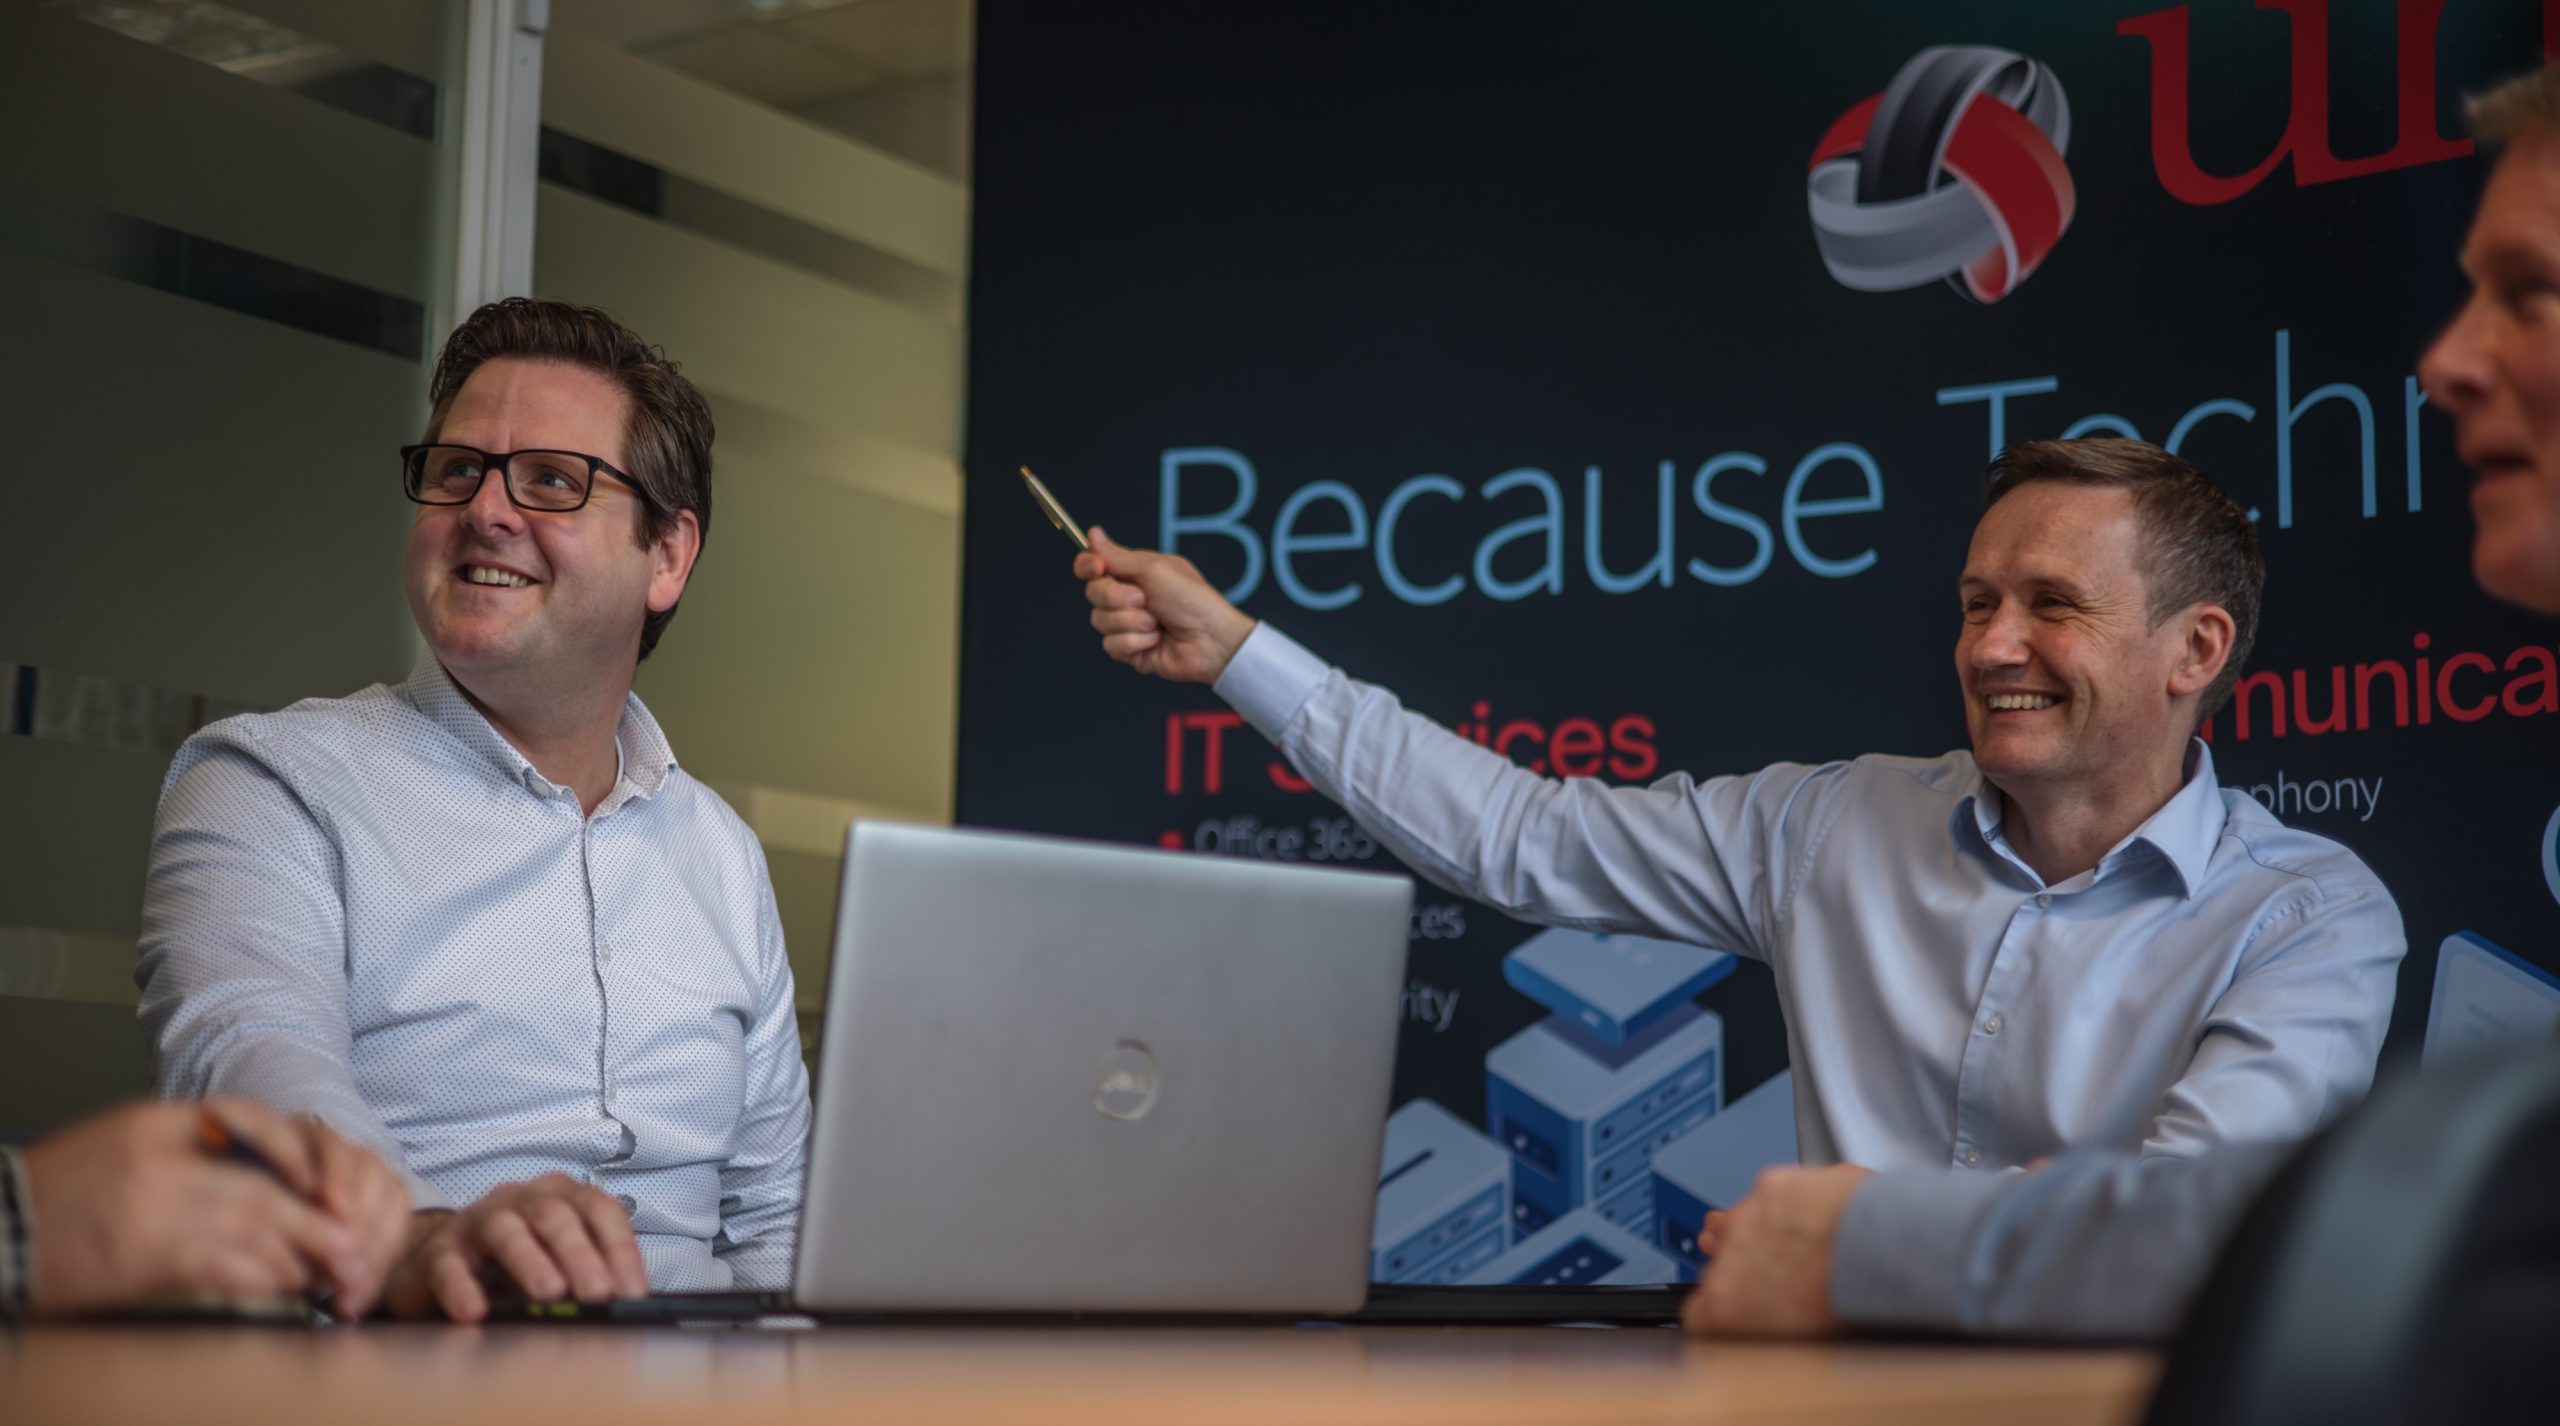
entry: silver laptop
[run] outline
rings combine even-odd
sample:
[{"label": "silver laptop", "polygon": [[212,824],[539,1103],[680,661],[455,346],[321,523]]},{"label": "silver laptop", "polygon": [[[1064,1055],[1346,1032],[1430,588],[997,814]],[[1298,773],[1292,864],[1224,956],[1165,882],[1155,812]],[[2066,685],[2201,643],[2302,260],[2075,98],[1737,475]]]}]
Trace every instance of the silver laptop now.
[{"label": "silver laptop", "polygon": [[1403,986],[1412,885],[1403,877],[993,833],[858,822],[848,831],[816,1092],[816,1123],[791,1301],[806,1311],[1347,1313],[1361,1307]]}]

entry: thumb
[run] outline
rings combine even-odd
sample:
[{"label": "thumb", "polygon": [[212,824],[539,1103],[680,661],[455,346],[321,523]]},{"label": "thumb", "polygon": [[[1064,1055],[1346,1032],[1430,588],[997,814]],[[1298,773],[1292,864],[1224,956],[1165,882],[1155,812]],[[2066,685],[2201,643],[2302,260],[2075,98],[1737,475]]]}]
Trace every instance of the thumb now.
[{"label": "thumb", "polygon": [[1088,538],[1092,552],[1101,561],[1105,573],[1115,578],[1134,582],[1142,579],[1149,557],[1149,552],[1121,545],[1112,539],[1102,527],[1095,525],[1089,529]]}]

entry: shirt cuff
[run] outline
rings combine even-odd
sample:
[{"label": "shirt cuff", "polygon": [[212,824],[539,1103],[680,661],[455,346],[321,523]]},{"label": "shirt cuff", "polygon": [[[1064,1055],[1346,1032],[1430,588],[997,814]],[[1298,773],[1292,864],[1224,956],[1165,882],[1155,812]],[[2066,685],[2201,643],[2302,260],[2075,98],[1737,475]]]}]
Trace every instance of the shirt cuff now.
[{"label": "shirt cuff", "polygon": [[408,1185],[411,1197],[411,1211],[458,1210],[452,1199],[432,1183],[400,1164],[395,1163],[393,1167]]},{"label": "shirt cuff", "polygon": [[1885,1173],[1867,1181],[1853,1196],[1834,1239],[1829,1285],[1831,1312],[1845,1322],[1867,1325],[1963,1330],[1970,1314],[1975,1285],[1969,1281],[1970,1231],[1990,1202],[2014,1187],[2015,1174]]},{"label": "shirt cuff", "polygon": [[1276,746],[1281,744],[1283,731],[1324,682],[1330,671],[1328,664],[1265,621],[1259,620],[1212,688]]}]

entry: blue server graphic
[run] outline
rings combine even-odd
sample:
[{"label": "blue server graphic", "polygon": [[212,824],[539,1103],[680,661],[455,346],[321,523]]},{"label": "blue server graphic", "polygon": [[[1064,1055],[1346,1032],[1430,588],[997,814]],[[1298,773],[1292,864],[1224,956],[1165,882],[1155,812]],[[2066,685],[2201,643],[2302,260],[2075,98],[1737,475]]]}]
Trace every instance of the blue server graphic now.
[{"label": "blue server graphic", "polygon": [[1561,1217],[1463,1279],[1470,1284],[1515,1284],[1559,1286],[1634,1284],[1672,1281],[1676,1265],[1648,1242],[1586,1210],[1577,1210]]},{"label": "blue server graphic", "polygon": [[1615,1046],[1734,972],[1737,963],[1730,954],[1640,936],[1551,929],[1531,937],[1506,956],[1502,968],[1508,983],[1594,1038]]},{"label": "blue server graphic", "polygon": [[1692,1280],[1703,1263],[1695,1241],[1708,1211],[1729,1208],[1746,1196],[1762,1167],[1797,1162],[1792,1071],[1783,1071],[1732,1103],[1711,1121],[1657,1153],[1651,1162],[1655,1232],[1661,1246],[1681,1262],[1683,1280]]},{"label": "blue server graphic", "polygon": [[1496,1140],[1512,1158],[1512,1224],[1516,1240],[1587,1204],[1596,1216],[1650,1235],[1652,1214],[1649,1162],[1654,1151],[1712,1119],[1721,1103],[1722,1027],[1720,1016],[1678,1001],[1618,1045],[1592,1038],[1562,1016],[1553,1014],[1496,1047],[1487,1057],[1487,1119]]},{"label": "blue server graphic", "polygon": [[1369,1276],[1373,1282],[1452,1283],[1485,1264],[1508,1245],[1509,1159],[1502,1149],[1433,1100],[1416,1098],[1398,1109],[1387,1122]]}]

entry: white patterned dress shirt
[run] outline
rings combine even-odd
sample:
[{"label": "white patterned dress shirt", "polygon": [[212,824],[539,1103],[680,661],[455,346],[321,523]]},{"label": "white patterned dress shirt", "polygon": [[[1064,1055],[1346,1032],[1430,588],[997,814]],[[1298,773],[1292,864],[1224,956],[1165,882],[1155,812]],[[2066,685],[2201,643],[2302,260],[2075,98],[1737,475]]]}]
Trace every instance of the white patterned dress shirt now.
[{"label": "white patterned dress shirt", "polygon": [[660,728],[635,694],[620,718],[618,782],[589,817],[573,790],[550,783],[487,722],[430,654],[405,682],[216,722],[183,746],[163,788],[151,852],[137,981],[162,1095],[240,1094],[315,1117],[405,1169],[420,1207],[466,1204],[500,1184],[558,1171],[611,1192],[629,1211],[652,1284],[660,1290],[787,1287],[811,1113],[789,965],[760,845],[727,804],[680,768]]},{"label": "white patterned dress shirt", "polygon": [[2003,837],[2002,800],[1963,751],[1928,759],[1873,756],[1696,781],[1677,774],[1642,788],[1539,776],[1402,708],[1387,691],[1346,678],[1266,623],[1256,627],[1215,687],[1310,780],[1422,877],[1527,921],[1691,942],[1768,963],[1785,1013],[1801,1158],[1887,1170],[1998,1171],[2079,1146],[2193,1159],[2219,1144],[2301,1138],[2364,1096],[2388,1021],[2405,937],[2396,904],[2372,872],[2338,843],[2284,826],[2247,795],[2219,787],[2201,742],[2184,788],[2087,871],[2048,885]]}]

